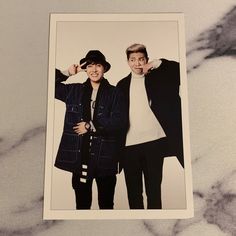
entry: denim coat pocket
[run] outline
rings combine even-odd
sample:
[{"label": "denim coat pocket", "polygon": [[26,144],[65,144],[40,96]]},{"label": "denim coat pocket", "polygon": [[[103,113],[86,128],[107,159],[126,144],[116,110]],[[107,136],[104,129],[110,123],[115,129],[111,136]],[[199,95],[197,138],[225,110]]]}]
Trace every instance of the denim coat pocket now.
[{"label": "denim coat pocket", "polygon": [[57,156],[57,161],[68,163],[73,163],[77,162],[80,156],[80,139],[78,135],[63,133],[60,144]]},{"label": "denim coat pocket", "polygon": [[67,104],[66,109],[65,122],[72,125],[73,123],[73,125],[80,121],[81,115],[81,105],[79,104],[80,105],[72,104]]}]

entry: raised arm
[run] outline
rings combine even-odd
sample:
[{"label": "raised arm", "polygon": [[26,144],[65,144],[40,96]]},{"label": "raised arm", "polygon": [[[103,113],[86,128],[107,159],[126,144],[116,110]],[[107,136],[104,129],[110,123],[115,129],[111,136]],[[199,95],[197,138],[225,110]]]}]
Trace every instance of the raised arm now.
[{"label": "raised arm", "polygon": [[55,75],[55,98],[60,100],[64,102],[65,102],[66,99],[70,90],[70,85],[66,85],[63,83],[62,82],[67,80],[70,76],[74,75],[84,70],[80,68],[86,63],[84,63],[80,65],[76,64],[71,65],[66,71],[63,71],[63,72],[57,69],[56,68]]}]

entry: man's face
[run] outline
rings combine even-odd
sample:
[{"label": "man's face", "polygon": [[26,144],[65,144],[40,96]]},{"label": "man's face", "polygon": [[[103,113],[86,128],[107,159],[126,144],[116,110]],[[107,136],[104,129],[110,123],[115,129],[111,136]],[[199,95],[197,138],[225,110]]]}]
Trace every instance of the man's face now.
[{"label": "man's face", "polygon": [[86,72],[88,76],[91,81],[92,82],[96,83],[100,82],[103,77],[104,73],[104,66],[101,64],[97,63],[94,63],[87,65],[86,70]]},{"label": "man's face", "polygon": [[144,54],[145,53],[138,52],[134,52],[129,55],[128,64],[133,72],[136,74],[140,75],[144,73],[143,72],[142,66],[146,64],[147,64],[148,61]]}]

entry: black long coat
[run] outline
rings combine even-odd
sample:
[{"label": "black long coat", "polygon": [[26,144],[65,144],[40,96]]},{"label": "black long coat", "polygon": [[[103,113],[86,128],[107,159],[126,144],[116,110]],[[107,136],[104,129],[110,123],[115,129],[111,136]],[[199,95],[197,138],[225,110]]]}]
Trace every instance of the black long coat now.
[{"label": "black long coat", "polygon": [[[167,137],[163,140],[164,147],[165,145],[163,156],[176,156],[183,167],[184,166],[183,151],[182,125],[181,106],[181,100],[179,95],[180,77],[179,67],[179,63],[174,61],[170,61],[165,59],[161,59],[162,61],[161,65],[157,68],[150,71],[145,77],[145,86],[150,107],[163,129]],[[126,119],[129,120],[129,98],[130,90],[131,74],[130,74],[118,82],[117,87],[122,90],[125,97],[125,107]],[[125,142],[127,132],[129,128],[129,123],[126,127],[126,132],[124,132],[123,143]],[[142,107],[140,107],[140,111],[142,111]],[[138,103],[138,97],[137,100]],[[145,125],[145,119],[144,122]]]}]

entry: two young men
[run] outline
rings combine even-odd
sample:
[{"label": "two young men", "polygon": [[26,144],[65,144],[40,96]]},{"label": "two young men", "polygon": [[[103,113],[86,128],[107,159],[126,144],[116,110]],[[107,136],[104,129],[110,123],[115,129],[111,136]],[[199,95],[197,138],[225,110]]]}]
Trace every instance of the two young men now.
[{"label": "two young men", "polygon": [[[140,44],[133,44],[126,50],[127,58],[132,73],[118,82],[116,89],[103,78],[103,73],[109,70],[110,65],[99,51],[90,51],[85,58],[80,61],[80,65],[70,67],[68,72],[72,75],[86,68],[89,79],[83,84],[65,85],[60,82],[68,78],[58,70],[56,74],[56,98],[65,102],[67,107],[63,134],[55,164],[57,167],[73,172],[72,183],[76,196],[77,209],[90,209],[92,181],[94,177],[98,186],[99,209],[112,209],[115,184],[116,180],[115,176],[117,168],[118,154],[123,147],[120,163],[124,170],[130,209],[144,209],[142,175],[144,179],[147,198],[147,209],[161,209],[161,189],[163,157],[176,155],[183,166],[182,128],[181,121],[181,107],[179,93],[180,80],[179,75],[179,66],[177,62],[170,61],[163,59],[148,63],[148,56],[145,46]],[[100,69],[90,71],[90,69],[99,65]],[[96,96],[95,107],[93,102]],[[86,183],[82,180],[86,177]],[[94,91],[98,88],[98,92]],[[87,169],[85,177],[85,169]]]}]

